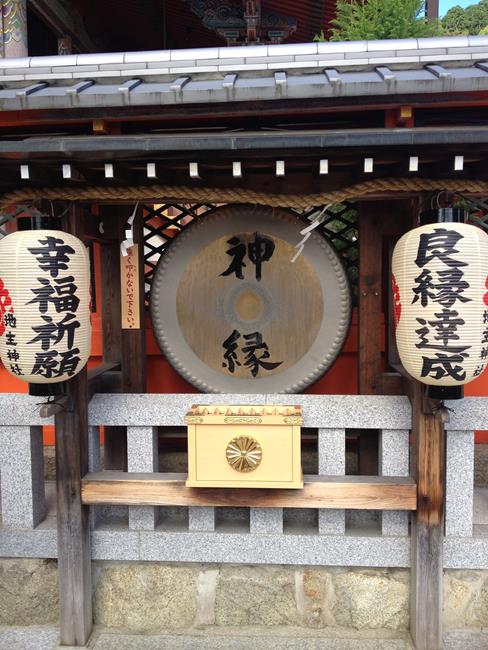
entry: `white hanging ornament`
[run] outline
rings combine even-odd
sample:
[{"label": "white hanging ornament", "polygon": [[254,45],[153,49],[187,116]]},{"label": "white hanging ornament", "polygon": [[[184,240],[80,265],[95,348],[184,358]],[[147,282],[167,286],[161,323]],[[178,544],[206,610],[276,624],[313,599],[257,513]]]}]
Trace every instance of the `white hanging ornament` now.
[{"label": "white hanging ornament", "polygon": [[488,362],[488,235],[476,226],[455,222],[426,224],[406,233],[398,242],[393,253],[392,276],[397,347],[402,364],[410,375],[425,384],[438,387],[461,386],[477,378],[484,370]]},{"label": "white hanging ornament", "polygon": [[43,384],[62,382],[76,375],[87,364],[91,345],[89,257],[83,241],[60,230],[20,230],[0,240],[0,358],[7,371],[17,378],[30,383]]}]

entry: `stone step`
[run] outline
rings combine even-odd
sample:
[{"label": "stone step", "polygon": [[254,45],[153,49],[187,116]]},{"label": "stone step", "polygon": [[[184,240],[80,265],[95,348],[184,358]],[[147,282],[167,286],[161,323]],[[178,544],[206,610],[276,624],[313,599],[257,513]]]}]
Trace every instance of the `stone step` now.
[{"label": "stone step", "polygon": [[[355,633],[338,629],[323,631],[292,628],[271,630],[255,629],[227,629],[223,628],[217,631],[199,630],[179,634],[131,635],[96,629],[88,645],[92,650],[415,650],[407,635],[395,635],[388,633],[359,631]],[[5,627],[0,629],[0,650],[70,650],[69,646],[59,646],[59,635],[56,627]],[[476,630],[455,630],[446,632],[444,639],[444,650],[486,650],[488,646],[488,632]]]}]

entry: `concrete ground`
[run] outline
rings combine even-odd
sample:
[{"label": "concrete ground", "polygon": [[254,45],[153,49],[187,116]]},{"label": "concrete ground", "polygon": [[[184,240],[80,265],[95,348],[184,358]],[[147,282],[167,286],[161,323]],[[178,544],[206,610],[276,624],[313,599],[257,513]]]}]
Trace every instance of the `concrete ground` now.
[{"label": "concrete ground", "polygon": [[[199,630],[181,634],[131,635],[97,629],[93,634],[88,647],[92,650],[415,650],[405,635],[396,634],[364,632],[352,632],[348,630],[320,631],[314,630],[306,631],[301,628],[268,630],[259,629],[207,631]],[[69,650],[68,646],[59,646],[58,629],[53,627],[5,627],[0,629],[0,650]],[[488,650],[488,631],[463,631],[448,631],[445,636],[444,650]]]}]

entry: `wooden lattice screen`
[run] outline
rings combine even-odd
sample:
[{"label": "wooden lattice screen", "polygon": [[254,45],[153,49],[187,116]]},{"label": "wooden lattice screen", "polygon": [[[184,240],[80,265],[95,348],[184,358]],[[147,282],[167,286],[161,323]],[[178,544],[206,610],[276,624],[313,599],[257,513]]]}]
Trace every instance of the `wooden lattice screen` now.
[{"label": "wooden lattice screen", "polygon": [[[219,206],[212,204],[187,204],[165,203],[155,206],[144,205],[145,284],[146,300],[148,300],[154,274],[159,258],[168,248],[173,240],[195,219]],[[320,223],[316,230],[329,240],[341,257],[347,270],[355,296],[356,292],[358,273],[358,245],[357,210],[354,203],[344,203],[332,206],[324,211],[322,207],[317,207],[303,212],[293,211],[302,216],[305,221],[313,221],[323,212]]]},{"label": "wooden lattice screen", "polygon": [[0,240],[7,235],[9,231],[7,227],[8,223],[16,221],[17,217],[22,216],[32,216],[38,213],[38,210],[34,207],[20,204],[15,206],[15,209],[11,212],[0,213]]}]

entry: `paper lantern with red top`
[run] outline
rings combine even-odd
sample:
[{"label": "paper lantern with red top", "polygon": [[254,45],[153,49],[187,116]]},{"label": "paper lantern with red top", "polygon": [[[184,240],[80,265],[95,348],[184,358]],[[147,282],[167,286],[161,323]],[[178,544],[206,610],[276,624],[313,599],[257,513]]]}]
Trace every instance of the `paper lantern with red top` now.
[{"label": "paper lantern with red top", "polygon": [[89,258],[85,245],[79,239],[62,231],[48,229],[19,231],[6,236],[0,243],[0,358],[7,371],[19,379],[34,384],[50,384],[64,381],[76,375],[86,364],[90,353],[91,335],[90,312],[90,287]]},{"label": "paper lantern with red top", "polygon": [[424,384],[441,387],[460,386],[477,378],[484,370],[488,362],[488,235],[478,227],[461,222],[449,221],[449,217],[457,211],[446,210],[447,220],[420,226],[402,236],[394,249],[392,265],[393,308],[396,325],[396,338],[399,355],[403,365],[409,374]]}]

